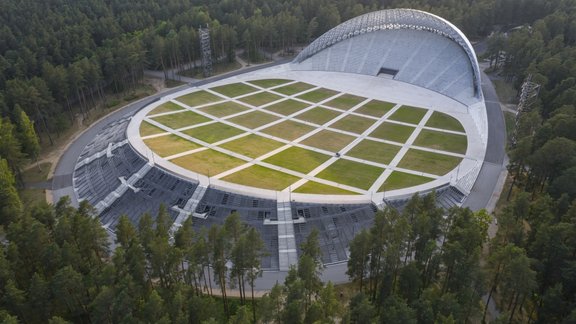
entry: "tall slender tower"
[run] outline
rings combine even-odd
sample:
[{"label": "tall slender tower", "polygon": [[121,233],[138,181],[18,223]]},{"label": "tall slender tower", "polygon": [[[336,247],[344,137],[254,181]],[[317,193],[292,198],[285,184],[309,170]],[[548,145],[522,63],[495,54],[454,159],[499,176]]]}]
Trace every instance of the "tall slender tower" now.
[{"label": "tall slender tower", "polygon": [[536,101],[541,85],[532,81],[532,74],[529,74],[526,78],[521,87],[521,91],[516,113],[514,133],[512,139],[512,145],[516,145],[517,141],[517,129],[520,117],[523,113],[531,111]]},{"label": "tall slender tower", "polygon": [[212,75],[212,61],[211,46],[210,35],[208,26],[205,28],[200,27],[199,30],[200,41],[202,60],[203,73],[204,77],[208,77]]}]

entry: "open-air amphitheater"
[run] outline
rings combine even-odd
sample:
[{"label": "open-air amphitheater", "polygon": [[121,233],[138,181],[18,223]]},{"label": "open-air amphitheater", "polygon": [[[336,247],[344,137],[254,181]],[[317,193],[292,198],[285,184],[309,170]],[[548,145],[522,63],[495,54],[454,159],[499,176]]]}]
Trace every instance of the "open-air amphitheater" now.
[{"label": "open-air amphitheater", "polygon": [[297,262],[300,244],[314,228],[319,230],[323,261],[329,268],[324,272],[337,278],[344,278],[349,242],[357,232],[372,225],[374,214],[386,205],[400,207],[414,194],[436,191],[438,205],[446,208],[465,205],[476,191],[477,179],[487,164],[487,148],[495,139],[489,132],[491,122],[483,95],[480,70],[472,45],[457,28],[442,18],[421,11],[396,9],[374,12],[352,19],[332,29],[309,45],[292,62],[254,70],[159,96],[112,117],[79,150],[77,155],[69,154],[68,159],[75,159],[73,169],[56,176],[55,198],[70,193],[74,202],[86,200],[95,207],[104,227],[112,234],[121,215],[127,215],[136,225],[143,213],[155,214],[162,203],[168,208],[175,230],[190,216],[196,229],[222,223],[229,214],[237,211],[243,221],[260,230],[269,254],[261,263],[271,284]]}]

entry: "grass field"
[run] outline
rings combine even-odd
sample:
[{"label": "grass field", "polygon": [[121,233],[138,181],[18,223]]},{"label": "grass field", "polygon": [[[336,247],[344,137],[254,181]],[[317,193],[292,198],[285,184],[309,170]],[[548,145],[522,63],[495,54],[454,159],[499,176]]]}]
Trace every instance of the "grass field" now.
[{"label": "grass field", "polygon": [[355,137],[327,130],[323,130],[308,138],[301,142],[302,144],[307,145],[326,150],[332,152],[337,152],[339,151],[353,141]]},{"label": "grass field", "polygon": [[335,108],[347,110],[357,105],[366,99],[366,98],[356,96],[349,94],[344,94],[324,104],[326,105]]},{"label": "grass field", "polygon": [[370,140],[364,140],[359,143],[346,154],[350,156],[379,163],[385,164],[389,164],[393,159],[399,151],[401,147],[399,146],[383,143]]},{"label": "grass field", "polygon": [[221,86],[210,88],[210,90],[217,92],[231,98],[239,96],[253,92],[258,91],[258,89],[243,83],[232,83],[234,84],[229,84]]},{"label": "grass field", "polygon": [[308,107],[309,107],[309,105],[305,103],[298,101],[289,99],[266,107],[264,109],[284,115],[290,115]]},{"label": "grass field", "polygon": [[466,152],[467,146],[467,137],[463,135],[459,135],[423,129],[418,136],[414,143],[414,145],[440,150],[463,154],[467,153]]},{"label": "grass field", "polygon": [[381,117],[393,108],[397,104],[376,100],[372,100],[356,110],[354,111],[356,112],[380,118]]},{"label": "grass field", "polygon": [[413,127],[402,125],[384,122],[375,129],[369,136],[377,138],[382,139],[388,140],[400,143],[405,143],[413,132],[415,128]]},{"label": "grass field", "polygon": [[273,136],[281,138],[286,140],[291,141],[298,138],[303,135],[313,130],[314,128],[310,126],[300,123],[293,121],[285,121],[280,123],[264,129],[262,132]]},{"label": "grass field", "polygon": [[311,122],[320,125],[322,125],[340,115],[341,113],[336,111],[319,107],[317,107],[300,114],[294,117],[300,120]]},{"label": "grass field", "polygon": [[197,144],[180,137],[176,135],[170,135],[162,136],[148,139],[144,140],[145,143],[149,148],[162,157],[170,156],[176,154],[195,149],[202,147]]},{"label": "grass field", "polygon": [[153,125],[147,122],[143,121],[140,126],[139,132],[141,137],[163,133],[166,132],[160,128]]},{"label": "grass field", "polygon": [[264,112],[258,111],[254,111],[245,114],[228,119],[230,122],[249,128],[253,129],[280,119],[279,117]]},{"label": "grass field", "polygon": [[274,155],[263,161],[281,167],[306,174],[308,173],[326,161],[330,158],[330,156],[320,153],[298,147],[291,147]]},{"label": "grass field", "polygon": [[230,101],[222,103],[213,105],[198,109],[198,110],[216,117],[223,117],[238,113],[244,111],[248,110],[249,108],[240,104]]},{"label": "grass field", "polygon": [[425,126],[436,128],[455,131],[464,132],[464,129],[460,122],[455,118],[443,113],[435,111],[430,117]]},{"label": "grass field", "polygon": [[268,88],[291,82],[291,80],[281,79],[265,79],[261,80],[253,80],[248,82],[250,83],[259,86],[263,88]]},{"label": "grass field", "polygon": [[283,143],[264,137],[252,134],[245,136],[240,138],[220,145],[221,147],[243,155],[252,158],[256,158],[260,156],[276,149],[284,145]]},{"label": "grass field", "polygon": [[376,179],[377,179],[385,169],[377,167],[343,159],[340,159],[332,164],[317,175],[317,177],[362,189],[368,190]]},{"label": "grass field", "polygon": [[160,105],[151,111],[147,114],[148,116],[167,112],[172,112],[181,110],[186,109],[181,106],[172,102],[167,102],[161,105]]},{"label": "grass field", "polygon": [[292,84],[282,87],[274,89],[273,91],[289,96],[308,90],[314,88],[315,86],[305,83],[301,82],[297,82],[297,83]]},{"label": "grass field", "polygon": [[337,94],[338,94],[338,92],[331,90],[323,88],[321,88],[310,92],[308,92],[297,97],[300,99],[312,102],[319,102],[324,100]]},{"label": "grass field", "polygon": [[376,120],[371,119],[363,117],[352,115],[348,115],[330,126],[330,127],[358,134],[361,134],[376,122]]},{"label": "grass field", "polygon": [[388,177],[383,184],[378,190],[378,192],[387,191],[420,185],[434,180],[430,178],[406,173],[397,171],[393,171]]},{"label": "grass field", "polygon": [[225,177],[222,180],[234,183],[250,186],[273,190],[282,190],[300,179],[288,174],[256,165],[255,165],[239,171]]},{"label": "grass field", "polygon": [[173,129],[177,129],[194,125],[210,121],[212,120],[194,112],[188,111],[178,113],[164,115],[152,118],[154,120],[164,125]]},{"label": "grass field", "polygon": [[245,161],[233,157],[214,150],[209,149],[203,151],[181,157],[171,160],[171,162],[189,170],[202,174],[213,176],[246,163]]},{"label": "grass field", "polygon": [[208,92],[202,90],[186,95],[177,98],[175,99],[191,107],[200,106],[205,104],[212,103],[224,100],[224,99]]},{"label": "grass field", "polygon": [[327,185],[320,183],[312,181],[307,181],[307,182],[293,191],[293,192],[297,193],[314,194],[337,195],[357,195],[357,193],[336,187]]},{"label": "grass field", "polygon": [[203,141],[207,143],[214,143],[243,133],[244,131],[226,124],[220,123],[215,123],[191,129],[182,132],[190,136]]},{"label": "grass field", "polygon": [[441,176],[452,170],[461,162],[461,158],[414,149],[410,149],[403,158],[398,165],[398,167],[427,173]]},{"label": "grass field", "polygon": [[258,107],[278,100],[283,98],[279,96],[271,93],[266,92],[262,92],[257,94],[244,97],[237,100],[239,100],[250,105]]},{"label": "grass field", "polygon": [[402,106],[391,115],[389,119],[402,122],[413,124],[418,124],[424,116],[428,110],[421,108],[406,106]]}]

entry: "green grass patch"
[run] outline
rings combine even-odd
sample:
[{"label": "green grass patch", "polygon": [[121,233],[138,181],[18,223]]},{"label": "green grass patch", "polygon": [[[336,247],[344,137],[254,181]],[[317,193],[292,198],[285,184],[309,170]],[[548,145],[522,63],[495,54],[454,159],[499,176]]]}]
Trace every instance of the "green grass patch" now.
[{"label": "green grass patch", "polygon": [[281,99],[283,98],[279,96],[268,92],[262,92],[257,94],[237,99],[248,104],[258,107]]},{"label": "green grass patch", "polygon": [[394,158],[399,151],[401,147],[394,145],[378,142],[370,140],[364,140],[359,143],[346,154],[353,157],[357,158],[371,161],[384,164],[389,164]]},{"label": "green grass patch", "polygon": [[267,134],[281,138],[291,141],[298,138],[314,129],[313,127],[300,123],[293,121],[285,121],[267,128],[261,131]]},{"label": "green grass patch", "polygon": [[139,131],[141,136],[143,137],[162,133],[166,133],[165,132],[164,130],[149,123],[145,121],[143,121],[140,126]]},{"label": "green grass patch", "polygon": [[167,102],[161,105],[160,105],[148,113],[147,116],[157,114],[177,111],[185,109],[181,106],[172,102]]},{"label": "green grass patch", "polygon": [[323,130],[308,138],[301,142],[302,144],[311,146],[333,152],[337,152],[352,142],[355,138],[355,137],[348,135],[327,130]]},{"label": "green grass patch", "polygon": [[286,144],[268,138],[252,134],[245,136],[240,138],[220,145],[220,147],[224,148],[243,155],[252,158],[256,158],[260,156],[276,149]]},{"label": "green grass patch", "polygon": [[418,124],[424,116],[428,110],[421,108],[406,106],[402,106],[392,114],[388,119],[393,120],[413,124]]},{"label": "green grass patch", "polygon": [[297,82],[297,83],[292,84],[282,87],[273,90],[273,91],[289,96],[308,90],[314,88],[315,86],[305,83],[301,82]]},{"label": "green grass patch", "polygon": [[515,128],[516,116],[515,114],[507,111],[503,112],[506,127],[507,139],[507,144],[513,143],[512,142],[513,136]]},{"label": "green grass patch", "polygon": [[398,165],[398,167],[427,173],[442,176],[455,168],[460,163],[462,159],[457,157],[430,152],[414,149],[410,149],[403,158]]},{"label": "green grass patch", "polygon": [[169,135],[163,136],[147,139],[143,142],[153,151],[160,156],[163,157],[169,156],[187,151],[193,150],[201,147],[201,146],[176,135],[171,134]]},{"label": "green grass patch", "polygon": [[253,80],[248,82],[255,85],[256,85],[263,88],[268,88],[291,82],[291,80],[281,79],[264,79],[260,80]]},{"label": "green grass patch", "polygon": [[169,161],[184,168],[205,175],[213,176],[246,163],[245,161],[214,150],[208,149],[197,153],[186,155]]},{"label": "green grass patch", "polygon": [[388,191],[392,190],[405,188],[415,186],[429,182],[434,180],[434,179],[422,176],[396,171],[393,171],[388,177],[383,184],[378,190],[378,192]]},{"label": "green grass patch", "polygon": [[321,88],[310,92],[308,92],[297,97],[297,98],[308,101],[316,103],[324,100],[330,97],[334,96],[338,94],[338,92],[331,90],[323,88]]},{"label": "green grass patch", "polygon": [[387,102],[376,100],[372,100],[361,107],[354,111],[356,112],[380,118],[389,111],[397,104],[393,103]]},{"label": "green grass patch", "polygon": [[256,165],[252,166],[234,173],[223,178],[221,180],[239,184],[249,186],[278,191],[285,189],[293,183],[299,180],[299,178],[288,174],[271,169]]},{"label": "green grass patch", "polygon": [[322,125],[340,115],[341,113],[336,111],[320,107],[316,107],[294,117],[300,120],[311,122],[317,124]]},{"label": "green grass patch", "polygon": [[177,129],[194,125],[210,121],[211,119],[191,111],[185,111],[178,113],[164,115],[152,118],[154,120],[164,125],[173,129]]},{"label": "green grass patch", "polygon": [[495,89],[500,101],[504,103],[512,103],[516,102],[517,92],[514,88],[512,84],[507,82],[504,80],[492,80],[492,81],[494,85]]},{"label": "green grass patch", "polygon": [[203,90],[192,93],[177,98],[175,99],[191,107],[199,106],[215,102],[222,101],[223,99],[213,94]]},{"label": "green grass patch", "polygon": [[406,142],[413,132],[415,128],[414,127],[384,122],[376,128],[369,136],[373,137],[392,141],[404,144]]},{"label": "green grass patch", "polygon": [[22,204],[25,210],[31,210],[37,205],[42,203],[46,203],[46,193],[45,189],[35,189],[29,188],[27,189],[23,189],[18,191],[19,196]]},{"label": "green grass patch", "polygon": [[455,118],[447,114],[436,111],[431,115],[425,126],[436,128],[455,131],[464,132],[464,129],[460,122]]},{"label": "green grass patch", "polygon": [[293,192],[297,193],[314,194],[337,195],[358,195],[358,193],[335,187],[312,181],[307,181],[307,182],[293,191]]},{"label": "green grass patch", "polygon": [[246,94],[253,92],[258,91],[258,89],[243,83],[233,83],[235,84],[231,84],[215,87],[209,89],[216,92],[217,92],[231,98]]},{"label": "green grass patch", "polygon": [[416,139],[413,145],[421,146],[429,148],[457,153],[464,154],[466,153],[467,145],[467,137],[463,135],[459,135],[429,130],[424,129],[420,133]]},{"label": "green grass patch", "polygon": [[280,114],[288,116],[308,107],[310,106],[305,103],[290,99],[265,107],[264,109]]},{"label": "green grass patch", "polygon": [[264,112],[258,111],[255,111],[244,114],[228,119],[230,122],[249,128],[253,129],[270,123],[279,119],[279,117]]},{"label": "green grass patch", "polygon": [[317,177],[358,188],[368,190],[376,179],[380,176],[385,169],[344,159],[340,159],[332,164],[317,175]]},{"label": "green grass patch", "polygon": [[42,182],[47,180],[48,176],[52,163],[49,162],[39,163],[38,165],[34,164],[27,169],[21,173],[22,177],[22,180],[25,184]]},{"label": "green grass patch", "polygon": [[367,99],[362,97],[356,96],[349,94],[344,94],[326,103],[325,104],[325,105],[336,108],[347,110],[357,105]]},{"label": "green grass patch", "polygon": [[183,133],[195,138],[203,141],[207,143],[213,143],[244,133],[244,131],[229,125],[221,123],[215,123],[207,125],[190,129],[183,131]]},{"label": "green grass patch", "polygon": [[363,117],[352,115],[348,115],[330,126],[330,127],[359,134],[361,134],[365,131],[376,122],[375,120]]},{"label": "green grass patch", "polygon": [[199,110],[210,115],[218,117],[223,117],[227,116],[244,111],[248,110],[249,108],[235,102],[230,101],[226,102],[198,109]]},{"label": "green grass patch", "polygon": [[270,163],[278,166],[299,172],[306,174],[328,160],[330,156],[320,153],[298,147],[291,147],[264,160],[264,162]]}]

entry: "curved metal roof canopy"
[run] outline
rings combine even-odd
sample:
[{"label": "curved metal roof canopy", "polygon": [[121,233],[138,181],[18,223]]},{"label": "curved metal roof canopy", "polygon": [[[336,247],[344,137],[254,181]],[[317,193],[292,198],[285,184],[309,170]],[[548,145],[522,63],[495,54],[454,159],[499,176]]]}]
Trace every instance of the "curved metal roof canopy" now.
[{"label": "curved metal roof canopy", "polygon": [[360,35],[381,30],[389,30],[408,29],[426,31],[435,33],[445,37],[457,43],[466,53],[469,59],[473,72],[475,92],[476,96],[480,96],[481,92],[480,72],[476,56],[471,44],[462,32],[455,26],[446,20],[435,15],[422,11],[411,9],[389,9],[368,13],[349,20],[333,28],[318,38],[308,46],[295,58],[293,62],[300,63],[308,58],[325,49],[344,40]]}]

